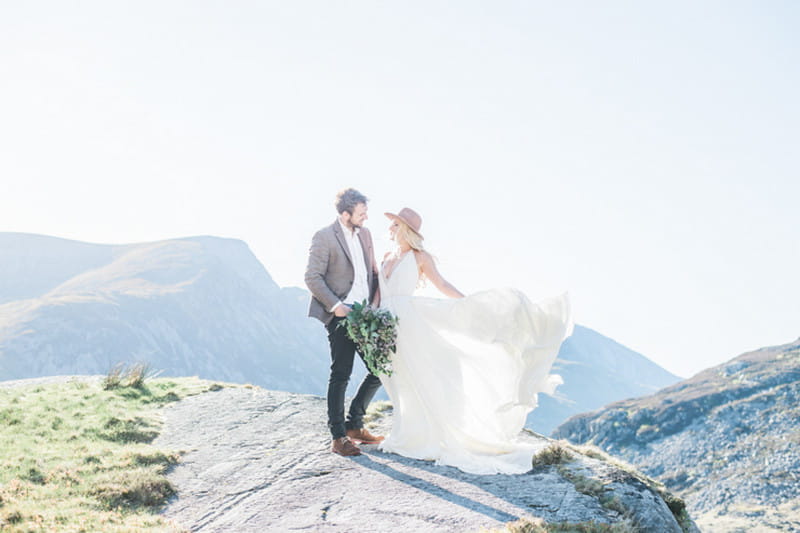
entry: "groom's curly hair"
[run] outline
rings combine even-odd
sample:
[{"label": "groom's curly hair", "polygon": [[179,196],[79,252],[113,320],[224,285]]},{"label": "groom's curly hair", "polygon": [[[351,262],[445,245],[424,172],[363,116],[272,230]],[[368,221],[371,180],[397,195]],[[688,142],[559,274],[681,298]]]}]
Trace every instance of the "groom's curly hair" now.
[{"label": "groom's curly hair", "polygon": [[341,214],[346,211],[352,215],[355,207],[357,204],[362,203],[366,204],[368,201],[367,197],[355,189],[351,188],[347,188],[337,193],[335,205],[338,213]]}]

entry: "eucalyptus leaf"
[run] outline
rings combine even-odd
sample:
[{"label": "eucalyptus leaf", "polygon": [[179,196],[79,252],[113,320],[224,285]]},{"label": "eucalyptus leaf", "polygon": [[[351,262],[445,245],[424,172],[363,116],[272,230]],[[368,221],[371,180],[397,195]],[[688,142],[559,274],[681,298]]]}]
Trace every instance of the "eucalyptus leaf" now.
[{"label": "eucalyptus leaf", "polygon": [[369,306],[366,301],[354,303],[351,307],[352,311],[347,316],[338,326],[345,327],[349,338],[356,344],[357,349],[362,355],[370,371],[376,375],[384,374],[388,376],[392,375],[391,354],[396,353],[397,324],[399,320],[386,309],[376,308]]}]

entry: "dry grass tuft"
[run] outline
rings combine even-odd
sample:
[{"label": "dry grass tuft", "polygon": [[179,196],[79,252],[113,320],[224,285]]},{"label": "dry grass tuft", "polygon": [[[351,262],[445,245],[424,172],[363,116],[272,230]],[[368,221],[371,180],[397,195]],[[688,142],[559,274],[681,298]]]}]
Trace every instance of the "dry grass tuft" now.
[{"label": "dry grass tuft", "polygon": [[481,533],[638,533],[637,529],[630,521],[626,519],[610,524],[594,522],[588,522],[572,523],[568,522],[548,523],[539,518],[533,518],[527,517],[514,522],[506,524],[503,529],[481,530]]},{"label": "dry grass tuft", "polygon": [[378,401],[376,402],[372,402],[369,406],[363,420],[366,428],[371,430],[376,428],[379,421],[386,415],[392,412],[393,408],[393,404],[388,401]]},{"label": "dry grass tuft", "polygon": [[148,363],[138,363],[128,366],[123,363],[119,363],[111,368],[102,381],[102,386],[104,390],[111,390],[123,387],[138,388],[143,388],[146,380],[156,377],[159,372],[154,372]]},{"label": "dry grass tuft", "polygon": [[575,460],[573,455],[561,442],[553,442],[546,448],[535,454],[532,458],[532,468],[536,469],[543,466],[563,464]]}]

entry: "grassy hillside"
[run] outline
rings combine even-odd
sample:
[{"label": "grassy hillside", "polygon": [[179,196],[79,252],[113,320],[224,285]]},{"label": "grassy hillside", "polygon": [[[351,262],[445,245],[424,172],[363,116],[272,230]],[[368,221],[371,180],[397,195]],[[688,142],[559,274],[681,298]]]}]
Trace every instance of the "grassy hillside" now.
[{"label": "grassy hillside", "polygon": [[158,434],[161,426],[158,408],[186,396],[220,388],[217,384],[192,378],[143,380],[143,375],[113,374],[103,380],[73,380],[68,382],[0,388],[0,529],[4,531],[127,531],[136,530],[181,531],[178,526],[166,522],[155,513],[174,492],[164,473],[178,458],[176,451],[158,450],[150,444]]}]

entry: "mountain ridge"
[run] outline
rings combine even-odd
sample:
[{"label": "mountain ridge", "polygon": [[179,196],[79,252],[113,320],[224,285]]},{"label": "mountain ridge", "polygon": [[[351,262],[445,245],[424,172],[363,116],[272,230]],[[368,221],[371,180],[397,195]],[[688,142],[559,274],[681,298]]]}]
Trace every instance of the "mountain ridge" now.
[{"label": "mountain ridge", "polygon": [[625,397],[637,397],[652,393],[680,379],[644,356],[585,326],[576,325],[572,336],[564,341],[552,371],[564,377],[564,384],[558,388],[554,397],[540,395],[540,406],[546,410],[547,416],[542,416],[535,411],[530,416],[528,426],[544,434],[549,434],[561,423],[572,415],[596,409],[620,398],[620,391],[624,391]]},{"label": "mountain ridge", "polygon": [[[105,373],[119,361],[144,361],[168,375],[195,374],[241,382],[255,381],[275,387],[324,387],[324,378],[315,376],[315,368],[327,366],[312,323],[291,318],[304,312],[295,292],[279,288],[243,241],[213,237],[199,237],[130,245],[77,245],[77,251],[89,251],[89,258],[72,257],[70,266],[90,264],[91,268],[74,275],[74,268],[57,277],[52,263],[45,264],[43,269],[29,271],[29,279],[40,273],[45,281],[28,285],[40,289],[25,299],[0,304],[0,376],[6,379],[33,377],[46,374]],[[47,250],[33,250],[17,264],[26,265],[31,257],[48,255]],[[283,376],[286,380],[271,379],[284,368],[295,368],[294,376]],[[4,247],[2,264],[14,265],[14,259]],[[7,301],[13,282],[0,286]],[[60,254],[70,241],[57,240]],[[36,243],[55,241],[35,239]]]},{"label": "mountain ridge", "polygon": [[[271,389],[324,395],[328,383],[329,350],[323,326],[307,316],[309,293],[302,288],[278,286],[244,241],[211,236],[199,236],[131,244],[92,244],[46,236],[0,233],[0,356],[0,379],[24,378],[52,374],[104,374],[118,362],[147,362],[165,375],[197,375],[204,378],[255,384]],[[564,343],[554,370],[566,379],[555,398],[541,395],[539,407],[529,416],[527,426],[545,435],[569,416],[624,397],[642,395],[678,379],[643,356],[579,324],[573,336]],[[357,364],[350,385],[351,393],[366,371]],[[22,289],[16,283],[25,279]]]}]

